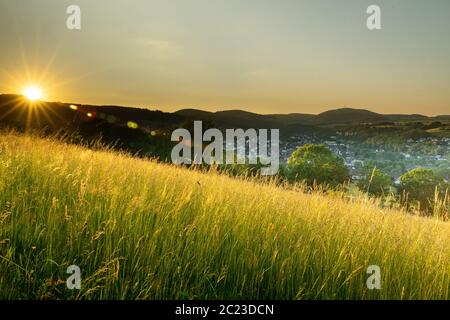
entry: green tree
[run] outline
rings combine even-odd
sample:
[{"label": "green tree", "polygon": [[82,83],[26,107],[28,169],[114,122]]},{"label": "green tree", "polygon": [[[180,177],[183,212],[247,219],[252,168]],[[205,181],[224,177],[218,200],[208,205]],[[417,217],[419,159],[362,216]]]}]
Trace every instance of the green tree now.
[{"label": "green tree", "polygon": [[348,169],[345,167],[343,159],[334,155],[325,145],[307,144],[294,151],[288,160],[288,177],[290,181],[305,181],[310,185],[315,182],[322,185],[329,185],[334,187],[347,181],[350,179]]},{"label": "green tree", "polygon": [[450,168],[448,164],[442,166],[440,166],[434,169],[435,174],[440,177],[444,179],[448,182],[450,182]]},{"label": "green tree", "polygon": [[375,167],[366,167],[364,170],[364,178],[358,182],[358,187],[362,190],[372,195],[377,196],[381,196],[387,193],[391,190],[392,186],[392,182],[390,177],[377,168]]},{"label": "green tree", "polygon": [[418,168],[406,173],[400,177],[400,183],[399,190],[403,195],[403,201],[407,200],[409,204],[420,204],[420,208],[426,210],[430,209],[432,207],[435,197],[436,191],[442,195],[449,186],[444,180],[444,179],[435,175],[432,169]]}]

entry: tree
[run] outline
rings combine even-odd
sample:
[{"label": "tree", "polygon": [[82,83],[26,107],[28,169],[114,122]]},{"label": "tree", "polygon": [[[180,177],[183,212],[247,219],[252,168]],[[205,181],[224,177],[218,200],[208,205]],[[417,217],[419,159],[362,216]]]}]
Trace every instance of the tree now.
[{"label": "tree", "polygon": [[442,178],[448,182],[450,182],[450,168],[447,163],[446,165],[440,166],[434,169],[434,171],[437,176]]},{"label": "tree", "polygon": [[392,186],[392,182],[390,177],[377,168],[375,167],[367,167],[363,170],[365,171],[364,178],[358,182],[358,186],[361,190],[365,191],[370,194],[376,196],[381,196],[389,192]]},{"label": "tree", "polygon": [[307,144],[294,151],[288,160],[288,177],[290,181],[305,181],[310,185],[315,182],[322,185],[329,185],[334,187],[347,181],[350,179],[348,169],[345,167],[343,159],[334,155],[325,145]]},{"label": "tree", "polygon": [[436,190],[441,196],[449,186],[445,182],[443,178],[436,176],[432,169],[418,168],[406,173],[400,177],[400,184],[399,191],[403,193],[403,201],[407,200],[409,204],[420,204],[420,208],[426,210],[431,208],[434,202]]}]

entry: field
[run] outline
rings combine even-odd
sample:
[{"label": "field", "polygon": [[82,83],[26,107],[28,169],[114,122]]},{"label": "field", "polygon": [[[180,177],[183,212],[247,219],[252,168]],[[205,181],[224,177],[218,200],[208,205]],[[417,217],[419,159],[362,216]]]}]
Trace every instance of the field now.
[{"label": "field", "polygon": [[[272,184],[232,178],[214,173],[204,173],[131,157],[105,150],[94,151],[48,139],[6,132],[0,134],[0,299],[246,299],[450,299],[450,224],[439,220],[408,216],[404,212],[380,209],[369,200],[350,201],[336,197],[283,189]],[[82,290],[67,290],[66,285],[66,270],[69,265],[79,265],[82,272]],[[368,265],[377,265],[381,268],[382,290],[369,290],[366,285]]]}]

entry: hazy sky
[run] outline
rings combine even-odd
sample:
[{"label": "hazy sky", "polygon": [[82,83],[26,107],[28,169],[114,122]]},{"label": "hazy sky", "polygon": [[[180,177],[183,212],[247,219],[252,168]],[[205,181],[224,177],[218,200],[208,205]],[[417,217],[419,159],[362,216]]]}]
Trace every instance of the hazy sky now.
[{"label": "hazy sky", "polygon": [[[22,87],[31,82],[43,86],[47,100],[100,104],[115,104],[156,108],[169,111],[192,107],[215,111],[238,108],[261,113],[318,113],[328,109],[343,107],[365,108],[382,113],[450,114],[450,0],[444,0],[269,0],[57,0],[0,0],[0,92],[20,92]],[[72,32],[66,28],[66,8],[72,4],[80,5],[82,12],[82,30]],[[373,3],[382,8],[382,31],[369,31],[366,26],[366,9]]]}]

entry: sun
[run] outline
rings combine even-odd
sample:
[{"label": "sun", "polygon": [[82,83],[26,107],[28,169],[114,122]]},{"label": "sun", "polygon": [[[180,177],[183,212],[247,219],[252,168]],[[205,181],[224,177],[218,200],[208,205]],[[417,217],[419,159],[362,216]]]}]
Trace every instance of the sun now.
[{"label": "sun", "polygon": [[30,87],[26,87],[23,91],[24,96],[29,100],[33,102],[34,101],[42,99],[43,96],[42,91],[39,87],[33,86],[28,86]]}]

